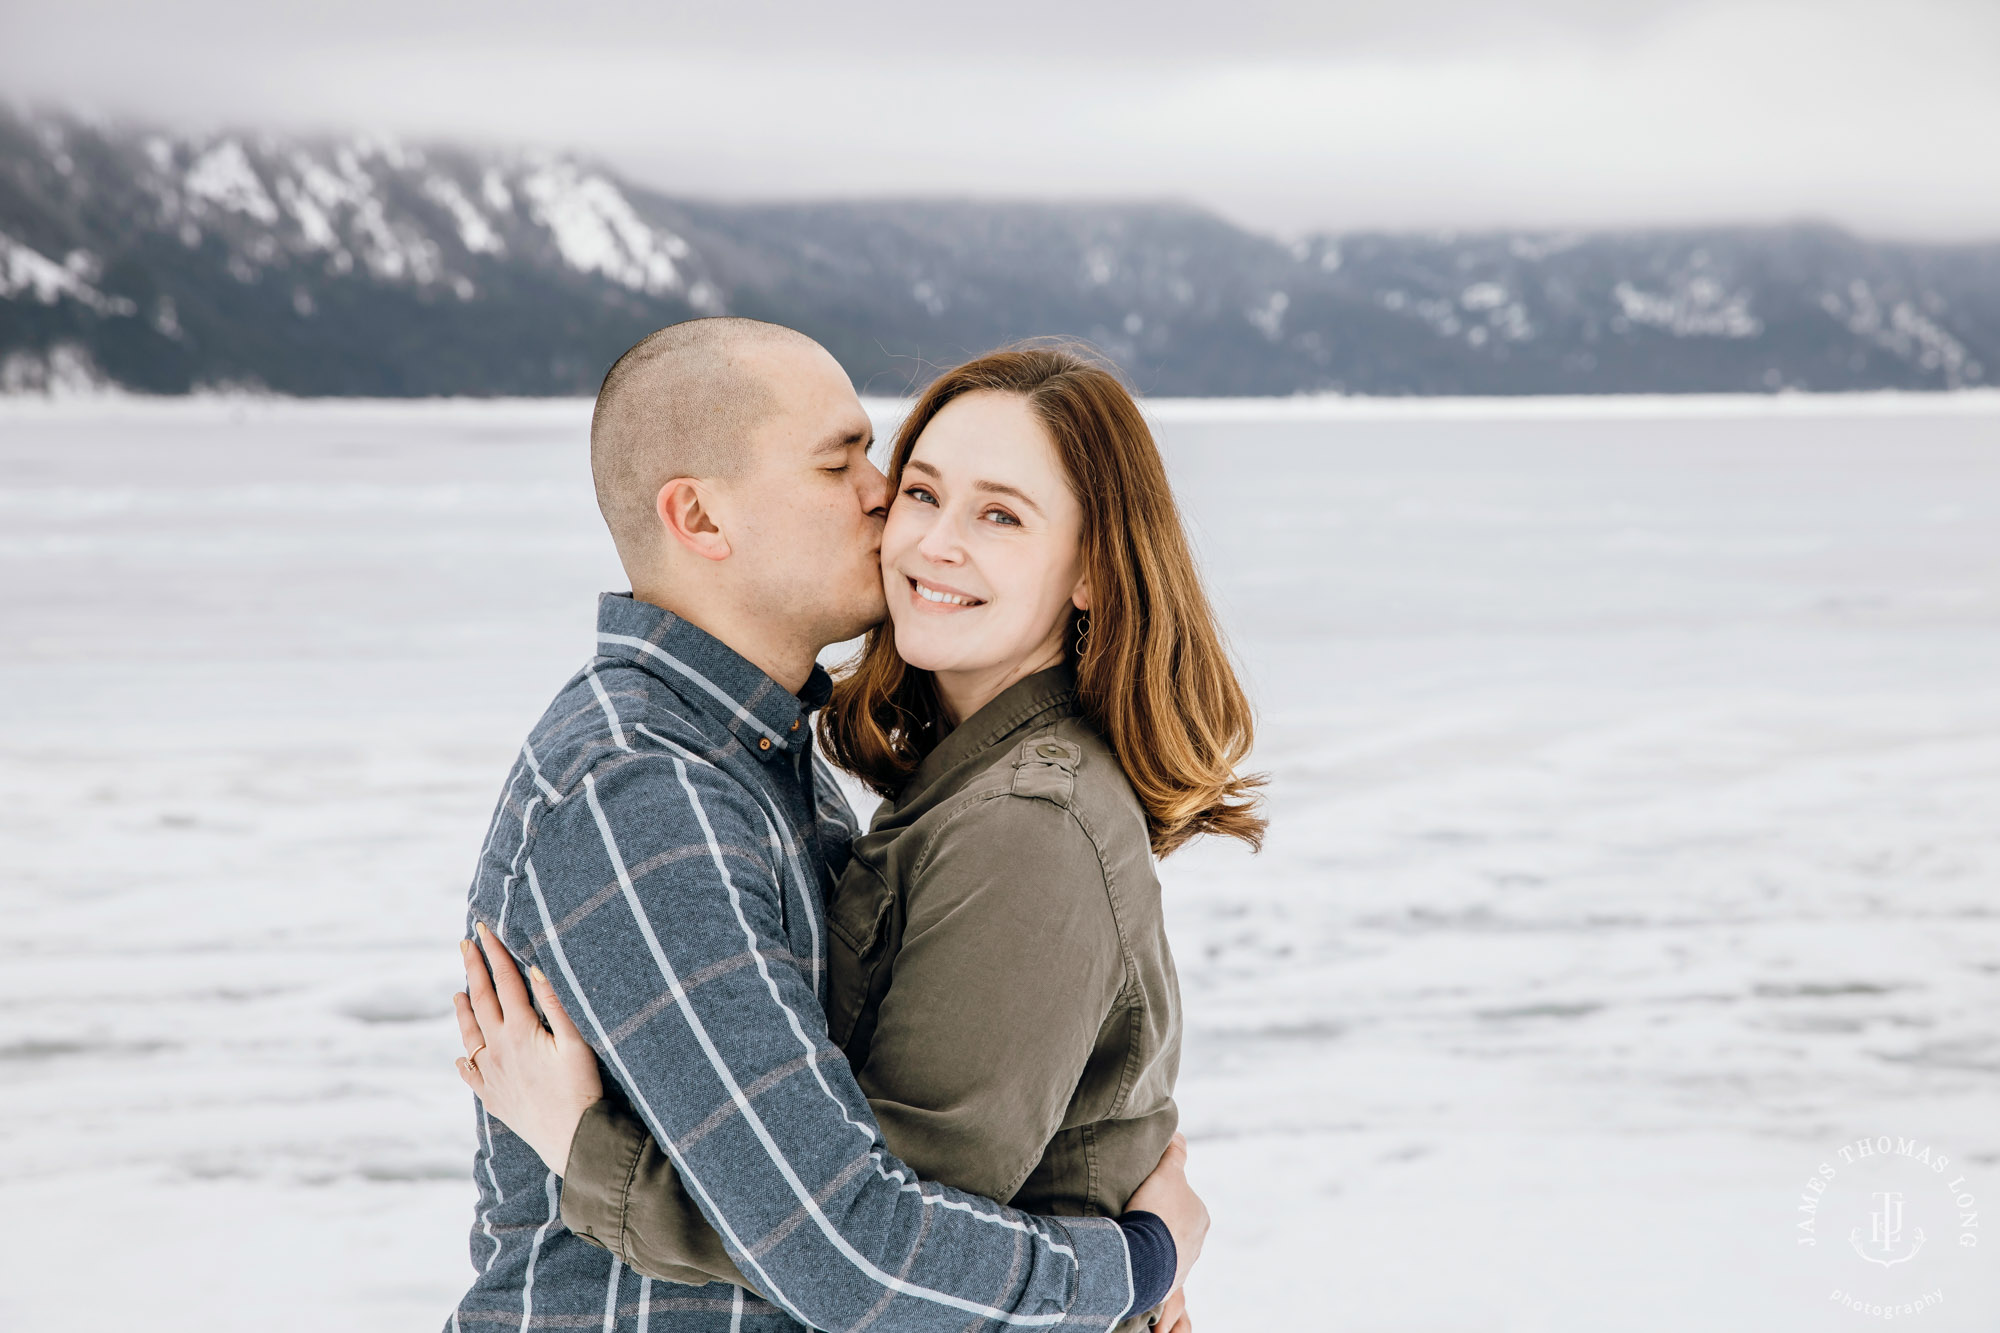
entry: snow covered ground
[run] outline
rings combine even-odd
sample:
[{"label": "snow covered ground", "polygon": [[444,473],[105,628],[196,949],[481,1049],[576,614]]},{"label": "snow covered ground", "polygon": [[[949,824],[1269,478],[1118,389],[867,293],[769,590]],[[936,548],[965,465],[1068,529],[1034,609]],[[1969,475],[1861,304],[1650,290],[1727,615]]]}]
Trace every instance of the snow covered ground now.
[{"label": "snow covered ground", "polygon": [[[1291,1329],[1424,1333],[1845,1329],[1879,1321],[1830,1297],[1943,1301],[1903,1317],[1940,1331],[2000,1326],[2000,1238],[1964,1216],[2000,1217],[2000,400],[1972,398],[1543,404],[1161,404],[1162,439],[1260,706],[1275,825],[1263,856],[1198,847],[1164,866],[1190,1024],[1182,1103],[1217,1227],[1190,1295],[1204,1331]],[[470,1117],[448,1007],[464,881],[513,746],[587,649],[594,591],[621,585],[586,480],[585,404],[0,404],[0,1011],[0,1330],[434,1329],[468,1275]],[[1892,1189],[1927,1248],[1894,1267],[1855,1252]],[[1796,1207],[1823,1162],[1839,1169],[1809,1249]],[[1882,1134],[1952,1159],[1944,1173],[1850,1145]]]}]

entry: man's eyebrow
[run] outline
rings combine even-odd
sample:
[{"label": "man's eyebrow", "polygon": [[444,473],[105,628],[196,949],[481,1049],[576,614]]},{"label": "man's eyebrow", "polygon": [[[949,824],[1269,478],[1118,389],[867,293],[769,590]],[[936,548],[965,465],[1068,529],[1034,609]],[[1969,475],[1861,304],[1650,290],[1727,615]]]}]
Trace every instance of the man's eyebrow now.
[{"label": "man's eyebrow", "polygon": [[814,456],[844,452],[858,444],[865,448],[873,443],[873,431],[849,431],[836,436],[830,436],[820,442],[812,451]]}]

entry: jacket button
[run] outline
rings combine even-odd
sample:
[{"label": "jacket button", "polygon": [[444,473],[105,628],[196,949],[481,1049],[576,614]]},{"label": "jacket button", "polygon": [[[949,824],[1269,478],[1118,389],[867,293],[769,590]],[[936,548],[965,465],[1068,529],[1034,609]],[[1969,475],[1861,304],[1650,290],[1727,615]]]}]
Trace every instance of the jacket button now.
[{"label": "jacket button", "polygon": [[758,745],[760,750],[767,751],[771,748],[771,741],[767,738],[759,738]]},{"label": "jacket button", "polygon": [[799,728],[800,723],[796,718],[790,725],[790,730],[796,732]]},{"label": "jacket button", "polygon": [[1066,752],[1062,747],[1052,744],[1043,744],[1037,748],[1037,753],[1042,757],[1050,759],[1060,759],[1066,757]]}]

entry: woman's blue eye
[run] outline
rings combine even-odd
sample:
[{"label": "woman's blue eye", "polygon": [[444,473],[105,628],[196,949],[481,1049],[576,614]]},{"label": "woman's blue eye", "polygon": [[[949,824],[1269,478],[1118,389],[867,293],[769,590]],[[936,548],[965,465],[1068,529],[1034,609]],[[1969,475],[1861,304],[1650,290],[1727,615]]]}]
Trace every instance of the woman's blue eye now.
[{"label": "woman's blue eye", "polygon": [[919,486],[913,486],[906,489],[905,494],[911,498],[923,503],[935,503],[935,499],[928,490]]},{"label": "woman's blue eye", "polygon": [[1007,525],[1020,526],[1019,520],[1013,515],[1003,510],[993,509],[986,512],[984,516],[997,522]]}]

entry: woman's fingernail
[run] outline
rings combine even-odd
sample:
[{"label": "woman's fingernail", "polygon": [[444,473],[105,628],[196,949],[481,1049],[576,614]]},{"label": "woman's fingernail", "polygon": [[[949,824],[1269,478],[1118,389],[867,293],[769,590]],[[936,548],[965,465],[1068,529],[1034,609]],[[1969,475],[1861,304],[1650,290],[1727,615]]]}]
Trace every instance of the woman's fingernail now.
[{"label": "woman's fingernail", "polygon": [[469,939],[462,939],[460,943],[461,951],[462,956],[469,956],[472,946],[472,941]]},{"label": "woman's fingernail", "polygon": [[475,923],[475,928],[481,937],[484,938],[489,933],[483,921],[479,921]]},{"label": "woman's fingernail", "polygon": [[538,965],[531,965],[530,973],[533,979],[539,983],[547,984],[547,978]]}]

